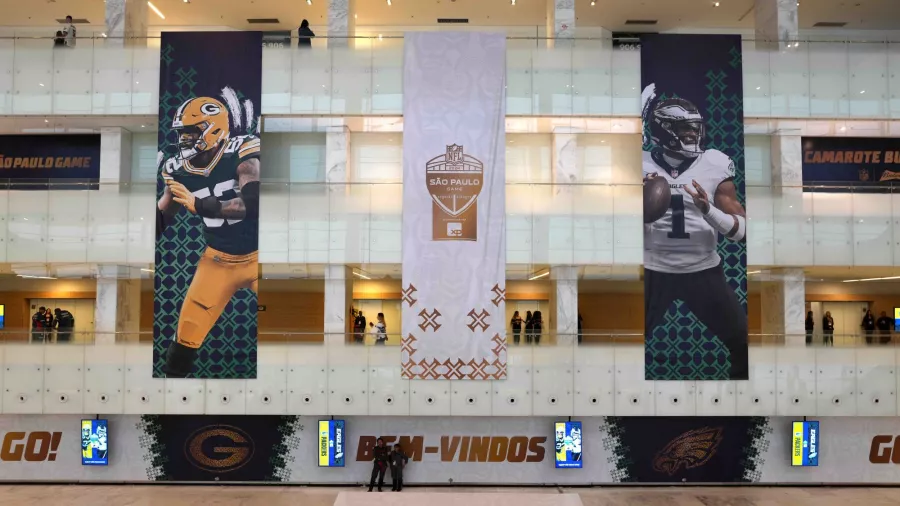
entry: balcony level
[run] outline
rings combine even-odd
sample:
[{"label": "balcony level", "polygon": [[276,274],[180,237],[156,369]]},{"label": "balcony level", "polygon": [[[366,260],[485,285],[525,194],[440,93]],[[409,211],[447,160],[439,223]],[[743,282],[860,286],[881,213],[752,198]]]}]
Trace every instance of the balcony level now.
[{"label": "balcony level", "polygon": [[[745,40],[743,54],[745,118],[841,118],[900,119],[900,42],[801,41],[781,50],[758,48],[754,40]],[[129,115],[156,116],[158,108],[159,38],[139,39],[124,48],[104,38],[82,38],[75,49],[53,50],[51,38],[0,38],[0,114],[1,115]],[[355,38],[355,48],[329,48],[319,39],[311,50],[267,47],[263,48],[262,109],[263,115],[402,115],[403,35]],[[637,117],[640,112],[640,51],[614,49],[610,39],[576,39],[574,46],[547,48],[547,39],[512,37],[508,40],[507,111],[510,116],[604,116]]]}]

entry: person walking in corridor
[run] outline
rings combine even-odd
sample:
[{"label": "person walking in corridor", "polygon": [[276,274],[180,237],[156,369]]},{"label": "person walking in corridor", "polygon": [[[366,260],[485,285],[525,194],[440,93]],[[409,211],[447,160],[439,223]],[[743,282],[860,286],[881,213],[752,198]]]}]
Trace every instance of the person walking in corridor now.
[{"label": "person walking in corridor", "polygon": [[867,310],[861,322],[861,326],[865,333],[866,344],[872,344],[874,332],[876,328],[876,322],[871,310]]},{"label": "person walking in corridor", "polygon": [[823,328],[824,342],[825,346],[833,345],[834,320],[830,312],[828,310],[823,318]]},{"label": "person walking in corridor", "polygon": [[814,324],[813,313],[812,311],[808,311],[805,322],[806,341],[806,345],[811,345],[814,331]]},{"label": "person walking in corridor", "polygon": [[878,330],[880,344],[888,344],[891,340],[891,329],[893,325],[893,321],[887,316],[886,312],[882,311],[879,318],[876,322],[876,326]]}]

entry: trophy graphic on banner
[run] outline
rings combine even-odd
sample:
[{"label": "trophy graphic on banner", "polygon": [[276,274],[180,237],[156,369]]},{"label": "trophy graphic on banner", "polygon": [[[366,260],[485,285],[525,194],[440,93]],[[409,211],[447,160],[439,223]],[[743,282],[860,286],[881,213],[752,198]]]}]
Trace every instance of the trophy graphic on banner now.
[{"label": "trophy graphic on banner", "polygon": [[454,240],[477,241],[477,199],[483,185],[483,165],[481,161],[464,153],[462,145],[447,145],[446,153],[429,160],[426,165],[426,184],[433,201],[432,212],[433,217],[432,240]]}]

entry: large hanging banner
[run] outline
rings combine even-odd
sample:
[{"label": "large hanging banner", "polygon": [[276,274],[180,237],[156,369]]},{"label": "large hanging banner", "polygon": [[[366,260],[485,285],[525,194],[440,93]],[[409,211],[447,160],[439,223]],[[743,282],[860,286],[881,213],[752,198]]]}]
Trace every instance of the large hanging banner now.
[{"label": "large hanging banner", "polygon": [[649,380],[721,380],[748,379],[746,292],[746,230],[744,180],[743,99],[740,35],[649,35],[641,38],[641,67],[643,122],[645,335],[645,377]]},{"label": "large hanging banner", "polygon": [[505,118],[506,44],[505,35],[473,32],[415,32],[405,34],[404,81],[404,117],[403,254],[402,369],[404,378],[427,379],[502,379],[506,378],[505,281],[506,251],[505,226]]},{"label": "large hanging banner", "polygon": [[259,180],[260,174],[259,104],[261,100],[262,32],[204,32],[200,33],[164,33],[161,41],[157,226],[154,314],[154,377],[256,378]]}]

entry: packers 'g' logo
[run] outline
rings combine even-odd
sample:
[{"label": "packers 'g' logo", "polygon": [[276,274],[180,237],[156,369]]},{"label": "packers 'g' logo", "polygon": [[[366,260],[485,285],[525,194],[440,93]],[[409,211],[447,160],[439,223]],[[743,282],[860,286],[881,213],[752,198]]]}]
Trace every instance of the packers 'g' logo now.
[{"label": "packers 'g' logo", "polygon": [[211,103],[204,103],[200,108],[201,112],[206,115],[212,116],[220,113],[222,111],[218,105]]},{"label": "packers 'g' logo", "polygon": [[195,467],[214,473],[222,473],[236,470],[247,464],[252,458],[254,451],[254,443],[247,433],[236,427],[221,425],[203,427],[194,432],[186,441],[184,450],[187,458]]},{"label": "packers 'g' logo", "polygon": [[671,441],[660,451],[655,456],[653,462],[653,470],[673,476],[682,466],[686,469],[690,469],[703,466],[716,454],[718,447],[722,440],[722,427],[706,427],[686,432],[678,436]]}]

